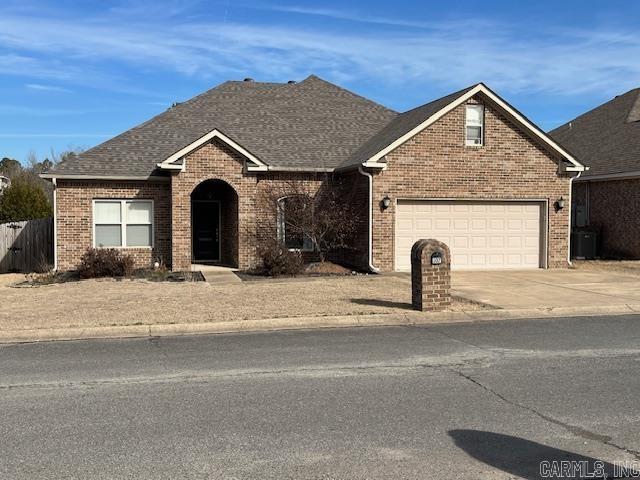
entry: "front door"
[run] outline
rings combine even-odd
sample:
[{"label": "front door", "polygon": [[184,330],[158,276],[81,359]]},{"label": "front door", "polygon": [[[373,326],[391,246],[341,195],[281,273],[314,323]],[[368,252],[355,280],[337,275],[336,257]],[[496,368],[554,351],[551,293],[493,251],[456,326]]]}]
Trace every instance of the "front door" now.
[{"label": "front door", "polygon": [[193,256],[195,262],[215,262],[220,261],[220,203],[217,201],[201,201],[195,200],[192,205],[193,227]]}]

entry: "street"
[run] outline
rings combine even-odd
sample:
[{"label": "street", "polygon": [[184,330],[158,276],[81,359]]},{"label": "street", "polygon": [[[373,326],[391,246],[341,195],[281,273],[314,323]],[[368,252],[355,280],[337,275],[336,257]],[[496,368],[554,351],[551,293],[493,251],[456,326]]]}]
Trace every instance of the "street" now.
[{"label": "street", "polygon": [[640,461],[640,316],[623,316],[507,321],[409,327],[345,329],[142,339],[98,340],[0,346],[0,479],[108,478],[193,479],[473,479],[540,478],[540,461],[601,461],[611,471],[615,462]]}]

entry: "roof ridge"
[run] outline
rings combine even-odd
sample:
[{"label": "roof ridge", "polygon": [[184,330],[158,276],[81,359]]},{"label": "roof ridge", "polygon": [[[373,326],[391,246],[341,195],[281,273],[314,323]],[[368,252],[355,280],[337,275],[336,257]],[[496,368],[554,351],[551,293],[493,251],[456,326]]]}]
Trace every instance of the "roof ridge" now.
[{"label": "roof ridge", "polygon": [[345,88],[333,83],[318,76],[313,73],[296,85],[301,85],[305,82],[312,80],[317,80],[338,90],[344,92],[369,104],[378,107],[382,108],[391,113],[398,114],[400,113],[388,107],[363,96]]},{"label": "roof ridge", "polygon": [[448,97],[455,97],[474,88],[483,83],[481,82],[477,83],[461,89],[455,92],[445,95],[423,104],[415,107],[406,111],[402,112],[401,115],[408,114],[411,112],[440,101]]},{"label": "roof ridge", "polygon": [[640,88],[633,90],[638,90],[636,99],[632,105],[627,117],[626,123],[632,123],[640,121]]},{"label": "roof ridge", "polygon": [[[637,90],[640,98],[640,87],[637,87],[626,92],[615,96],[609,100],[594,107],[568,121],[549,131],[548,133],[558,133],[562,129],[566,127],[570,124],[577,121],[579,119],[581,119],[602,108],[619,98],[623,97]],[[640,102],[637,98],[635,102]]]}]

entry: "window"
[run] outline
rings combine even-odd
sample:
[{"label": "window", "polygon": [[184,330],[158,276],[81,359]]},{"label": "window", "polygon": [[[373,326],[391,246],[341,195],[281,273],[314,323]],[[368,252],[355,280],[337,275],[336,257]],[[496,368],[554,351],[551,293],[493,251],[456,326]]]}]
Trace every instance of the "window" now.
[{"label": "window", "polygon": [[296,232],[290,223],[287,227],[287,212],[289,212],[289,218],[295,218],[297,215],[293,209],[299,209],[301,206],[299,201],[294,197],[287,197],[279,200],[278,217],[278,239],[290,250],[313,251],[313,244],[311,239],[300,232]]},{"label": "window", "polygon": [[484,124],[484,107],[481,105],[466,105],[466,145],[471,146],[483,146]]},{"label": "window", "polygon": [[153,202],[149,200],[94,200],[94,247],[153,247]]}]

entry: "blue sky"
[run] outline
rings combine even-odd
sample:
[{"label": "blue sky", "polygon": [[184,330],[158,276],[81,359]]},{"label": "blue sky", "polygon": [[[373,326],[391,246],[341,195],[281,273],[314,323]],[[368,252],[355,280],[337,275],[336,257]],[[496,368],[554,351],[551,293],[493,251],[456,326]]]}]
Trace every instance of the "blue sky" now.
[{"label": "blue sky", "polygon": [[51,150],[93,146],[165,110],[173,101],[183,101],[228,79],[251,77],[263,81],[300,80],[313,73],[398,110],[405,110],[482,80],[542,127],[548,130],[617,95],[640,85],[640,2],[571,0],[523,2],[519,1],[369,1],[239,0],[202,1],[134,0],[129,1],[23,0],[1,0],[0,15],[0,155],[25,160],[31,150],[43,158]]}]

